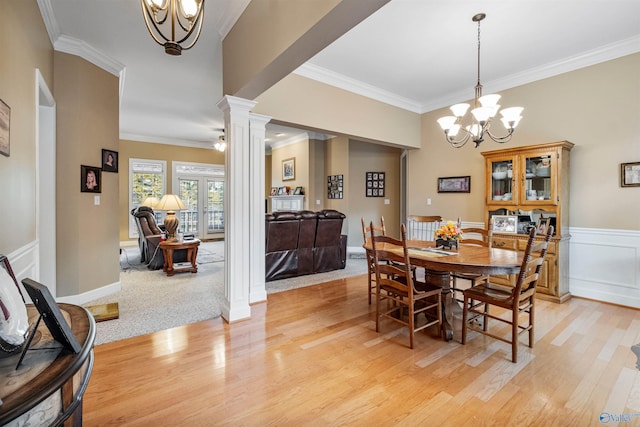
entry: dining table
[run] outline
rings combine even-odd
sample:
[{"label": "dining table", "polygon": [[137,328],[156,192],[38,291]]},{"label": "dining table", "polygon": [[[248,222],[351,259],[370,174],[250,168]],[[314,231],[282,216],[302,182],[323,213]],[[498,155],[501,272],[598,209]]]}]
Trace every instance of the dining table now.
[{"label": "dining table", "polygon": [[[444,339],[448,341],[453,339],[453,323],[454,311],[461,311],[455,300],[451,286],[451,273],[467,273],[483,275],[506,275],[519,273],[523,258],[522,252],[505,249],[459,244],[457,248],[446,250],[436,247],[435,241],[413,240],[408,240],[407,245],[411,266],[425,268],[425,282],[442,288],[443,320],[442,326]],[[403,247],[383,242],[377,249],[383,249],[396,252],[402,255]],[[369,251],[373,249],[369,238],[363,245],[365,250]]]}]

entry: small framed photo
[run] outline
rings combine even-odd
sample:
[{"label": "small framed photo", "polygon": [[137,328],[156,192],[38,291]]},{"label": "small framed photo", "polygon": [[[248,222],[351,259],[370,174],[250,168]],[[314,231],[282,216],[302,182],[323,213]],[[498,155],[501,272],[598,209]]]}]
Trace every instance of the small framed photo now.
[{"label": "small framed photo", "polygon": [[97,167],[81,165],[81,192],[101,193],[101,168]]},{"label": "small framed photo", "polygon": [[631,163],[621,163],[621,186],[624,187],[640,186],[640,162],[635,162]]},{"label": "small framed photo", "polygon": [[537,227],[537,233],[540,234],[546,234],[550,224],[550,218],[544,218],[542,217],[538,219],[536,227]]},{"label": "small framed photo", "polygon": [[11,108],[0,98],[0,154],[9,157],[10,155],[10,124]]},{"label": "small framed photo", "polygon": [[278,193],[276,194],[280,195],[284,195],[288,194],[286,192],[286,187],[282,186],[284,187],[279,187],[278,189]]},{"label": "small framed photo", "polygon": [[300,186],[299,186],[295,188],[294,195],[302,195],[303,193],[303,188]]},{"label": "small framed photo", "polygon": [[278,193],[278,188],[276,187],[272,187],[270,191],[270,196],[276,196]]},{"label": "small framed photo", "polygon": [[514,215],[495,215],[491,217],[493,223],[493,227],[491,231],[501,233],[509,233],[513,234],[517,233],[517,222],[518,218]]},{"label": "small framed photo", "polygon": [[470,193],[470,176],[460,176],[458,177],[442,177],[438,178],[438,193],[454,193],[459,192],[466,193]]},{"label": "small framed photo", "polygon": [[106,149],[102,149],[102,170],[105,172],[113,172],[118,173],[118,152]]},{"label": "small framed photo", "polygon": [[296,179],[295,178],[295,157],[293,158],[286,159],[282,161],[282,179],[283,181]]}]

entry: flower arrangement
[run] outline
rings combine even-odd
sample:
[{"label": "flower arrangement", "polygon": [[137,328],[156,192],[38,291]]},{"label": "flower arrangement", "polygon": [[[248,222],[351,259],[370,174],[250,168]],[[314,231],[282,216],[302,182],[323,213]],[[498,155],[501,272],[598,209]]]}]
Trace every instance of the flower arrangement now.
[{"label": "flower arrangement", "polygon": [[462,240],[462,231],[458,227],[453,221],[449,221],[434,232],[435,238],[438,239],[453,241]]}]

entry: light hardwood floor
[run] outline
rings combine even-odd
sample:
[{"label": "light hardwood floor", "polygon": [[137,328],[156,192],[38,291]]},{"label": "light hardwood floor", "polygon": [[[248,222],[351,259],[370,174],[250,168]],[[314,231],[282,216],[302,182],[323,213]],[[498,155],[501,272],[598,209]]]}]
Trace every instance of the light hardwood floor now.
[{"label": "light hardwood floor", "polygon": [[636,358],[630,347],[640,341],[640,316],[637,310],[575,298],[562,305],[537,300],[535,349],[522,345],[518,364],[510,363],[510,345],[479,335],[470,335],[466,346],[459,345],[459,333],[448,343],[436,338],[432,329],[416,334],[415,350],[409,350],[407,334],[389,321],[383,324],[381,334],[375,333],[375,306],[367,303],[366,275],[270,295],[267,303],[252,306],[253,319],[230,324],[216,319],[95,347],[95,368],[84,401],[84,426],[203,426],[222,425],[241,426],[360,425],[364,426],[523,425],[576,426],[599,425],[601,412],[629,416],[630,421],[618,425],[640,425],[640,371],[636,367]]}]

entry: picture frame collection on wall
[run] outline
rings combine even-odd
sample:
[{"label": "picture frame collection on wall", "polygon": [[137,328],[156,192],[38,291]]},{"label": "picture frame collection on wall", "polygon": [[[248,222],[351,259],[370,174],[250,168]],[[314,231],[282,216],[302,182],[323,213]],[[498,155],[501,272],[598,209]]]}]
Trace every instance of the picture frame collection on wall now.
[{"label": "picture frame collection on wall", "polygon": [[102,167],[85,165],[81,165],[80,190],[82,192],[95,193],[101,193],[102,185],[102,172],[118,173],[118,165],[119,159],[117,151],[105,149],[102,149]]},{"label": "picture frame collection on wall", "polygon": [[343,186],[343,182],[344,178],[342,174],[338,175],[332,175],[328,176],[327,181],[327,195],[328,199],[343,199],[344,195]]},{"label": "picture frame collection on wall", "polygon": [[385,184],[385,172],[366,172],[366,186],[365,193],[366,197],[384,197],[386,185]]}]

